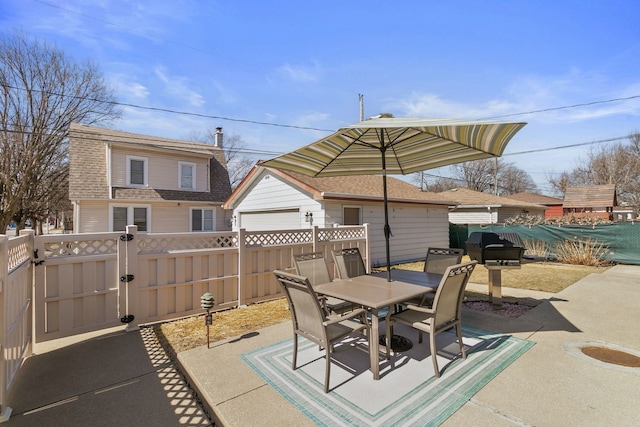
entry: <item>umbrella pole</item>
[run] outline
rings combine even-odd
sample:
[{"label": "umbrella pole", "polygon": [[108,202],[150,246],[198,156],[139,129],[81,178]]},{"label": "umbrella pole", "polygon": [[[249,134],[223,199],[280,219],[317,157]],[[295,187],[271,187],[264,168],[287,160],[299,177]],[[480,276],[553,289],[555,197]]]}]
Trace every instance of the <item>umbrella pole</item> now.
[{"label": "umbrella pole", "polygon": [[385,222],[384,229],[386,252],[387,280],[391,283],[390,260],[390,238],[391,232],[389,224],[388,213],[388,204],[387,187],[386,164],[386,150],[381,148],[382,158],[383,182],[383,194],[384,216]]}]

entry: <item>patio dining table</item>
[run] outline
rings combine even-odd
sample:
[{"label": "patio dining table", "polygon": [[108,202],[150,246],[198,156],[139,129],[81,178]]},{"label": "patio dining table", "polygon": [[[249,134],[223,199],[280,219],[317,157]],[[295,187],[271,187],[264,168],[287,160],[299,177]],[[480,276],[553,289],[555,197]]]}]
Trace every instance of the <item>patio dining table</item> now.
[{"label": "patio dining table", "polygon": [[[388,281],[385,273],[383,278],[377,275],[366,275],[345,279],[341,279],[318,285],[314,289],[317,293],[345,300],[369,309],[371,313],[370,362],[374,380],[379,380],[379,320],[378,313],[380,309],[389,308],[400,303],[436,290],[440,280],[439,275],[427,276],[427,273],[414,271],[409,273],[392,273],[392,281]],[[402,274],[407,281],[398,279]],[[409,270],[393,270],[398,272]],[[407,280],[413,278],[412,282]]]}]

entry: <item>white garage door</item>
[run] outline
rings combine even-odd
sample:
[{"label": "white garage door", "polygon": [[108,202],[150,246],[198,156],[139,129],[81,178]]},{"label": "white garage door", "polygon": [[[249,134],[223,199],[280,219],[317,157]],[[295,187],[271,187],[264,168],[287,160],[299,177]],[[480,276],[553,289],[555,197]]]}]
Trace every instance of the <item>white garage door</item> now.
[{"label": "white garage door", "polygon": [[250,231],[253,230],[271,230],[294,229],[300,228],[300,216],[299,209],[290,209],[286,210],[282,210],[255,212],[248,212],[240,213],[240,218],[239,227]]}]

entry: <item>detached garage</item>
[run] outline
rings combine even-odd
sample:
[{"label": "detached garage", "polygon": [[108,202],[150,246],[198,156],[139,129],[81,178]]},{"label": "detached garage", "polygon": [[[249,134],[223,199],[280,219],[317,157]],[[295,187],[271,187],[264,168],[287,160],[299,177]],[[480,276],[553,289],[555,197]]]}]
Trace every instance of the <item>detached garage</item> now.
[{"label": "detached garage", "polygon": [[238,212],[238,228],[243,228],[247,230],[279,230],[292,228],[292,224],[298,224],[300,220],[300,211],[299,208],[287,209],[264,211],[254,211]]},{"label": "detached garage", "polygon": [[[384,223],[382,177],[374,175],[314,178],[294,173],[262,167],[258,165],[244,179],[225,203],[224,208],[233,211],[233,230],[244,229],[248,231],[309,229],[315,226],[326,227],[369,224],[371,249],[370,258],[372,266],[383,265],[386,261],[385,241],[383,230]],[[401,262],[423,260],[428,247],[449,247],[448,207],[456,203],[434,193],[421,192],[416,186],[392,177],[388,177],[389,211],[389,221],[392,233],[390,244],[392,262]]]}]

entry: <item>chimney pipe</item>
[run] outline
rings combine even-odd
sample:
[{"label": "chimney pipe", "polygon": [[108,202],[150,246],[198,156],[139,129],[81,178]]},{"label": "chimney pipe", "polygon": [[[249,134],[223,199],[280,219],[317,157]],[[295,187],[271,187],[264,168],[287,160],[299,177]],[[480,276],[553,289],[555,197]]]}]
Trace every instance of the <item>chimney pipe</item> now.
[{"label": "chimney pipe", "polygon": [[214,146],[221,148],[223,148],[223,136],[222,127],[217,127],[216,129],[214,141]]}]

